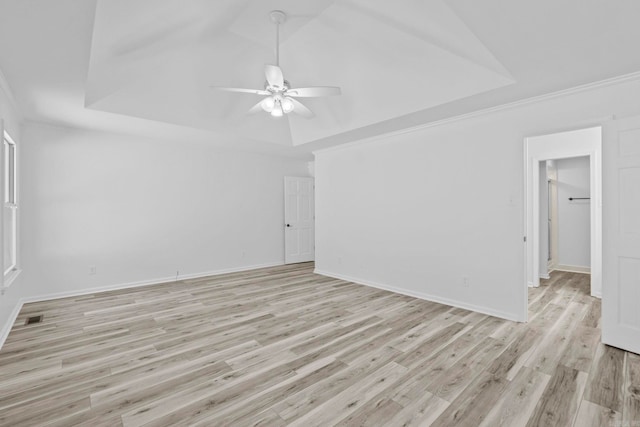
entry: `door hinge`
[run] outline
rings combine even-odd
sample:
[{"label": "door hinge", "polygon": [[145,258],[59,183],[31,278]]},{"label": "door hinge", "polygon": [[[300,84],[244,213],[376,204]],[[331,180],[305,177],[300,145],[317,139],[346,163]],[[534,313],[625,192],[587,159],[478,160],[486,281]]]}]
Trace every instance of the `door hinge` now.
[{"label": "door hinge", "polygon": [[523,239],[525,243],[526,241],[527,243],[527,238],[525,235]]}]

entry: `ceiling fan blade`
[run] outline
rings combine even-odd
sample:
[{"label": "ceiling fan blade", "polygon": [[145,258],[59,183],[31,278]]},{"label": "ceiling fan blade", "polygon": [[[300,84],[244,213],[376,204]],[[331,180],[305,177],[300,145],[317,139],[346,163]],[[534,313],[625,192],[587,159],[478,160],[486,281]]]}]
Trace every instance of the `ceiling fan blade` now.
[{"label": "ceiling fan blade", "polygon": [[221,91],[230,92],[247,93],[259,95],[271,95],[271,93],[265,90],[251,89],[242,88],[224,87],[214,86],[210,86],[210,88]]},{"label": "ceiling fan blade", "polygon": [[246,114],[250,115],[260,113],[258,112],[262,112],[265,110],[262,108],[262,104],[263,100],[261,100],[250,109],[248,110]]},{"label": "ceiling fan blade", "polygon": [[298,97],[319,97],[339,95],[341,94],[341,89],[338,87],[305,87],[303,88],[297,88],[289,89],[286,93],[287,96]]},{"label": "ceiling fan blade", "polygon": [[265,73],[266,79],[268,83],[271,87],[277,88],[279,89],[284,87],[284,79],[282,71],[278,66],[271,65],[267,64],[265,67]]},{"label": "ceiling fan blade", "polygon": [[309,119],[314,117],[315,115],[312,111],[308,109],[305,105],[295,99],[291,98],[287,98],[294,104],[293,112],[300,115],[305,118]]}]

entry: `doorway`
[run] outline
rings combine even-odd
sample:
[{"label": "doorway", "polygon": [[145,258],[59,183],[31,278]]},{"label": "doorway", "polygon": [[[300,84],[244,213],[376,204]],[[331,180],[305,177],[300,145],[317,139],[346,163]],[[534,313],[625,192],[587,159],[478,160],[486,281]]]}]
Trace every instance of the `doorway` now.
[{"label": "doorway", "polygon": [[[561,162],[587,162],[589,172],[589,196],[577,193],[585,191],[578,188],[565,188],[568,192],[559,196],[559,186],[548,185],[548,191],[554,192],[559,204],[562,197],[567,197],[566,203],[571,203],[570,207],[588,211],[589,235],[586,242],[591,276],[591,295],[600,298],[602,291],[602,204],[601,200],[602,162],[602,127],[597,127],[525,138],[526,185],[525,234],[527,236],[525,253],[526,261],[526,286],[535,287],[540,286],[540,279],[549,271],[544,268],[548,259],[541,259],[545,253],[540,244],[547,245],[549,252],[554,250],[554,233],[553,224],[549,227],[548,218],[545,213],[545,204],[551,201],[541,185],[542,181],[548,181],[550,176],[553,185],[553,175],[541,176],[546,170],[549,163],[556,166]],[[561,268],[558,248],[555,254],[551,252],[551,263],[555,262],[557,268]],[[543,239],[545,235],[549,236],[551,244]],[[566,264],[564,269],[571,269],[571,264]],[[555,240],[559,243],[556,231]],[[525,300],[529,294],[525,291]],[[525,319],[527,302],[525,301]]]},{"label": "doorway", "polygon": [[315,220],[314,197],[314,179],[307,177],[296,177],[288,176],[284,178],[284,232],[285,264],[289,264],[312,261],[315,259]]},{"label": "doorway", "polygon": [[590,224],[591,191],[590,174],[590,160],[588,156],[546,160],[540,161],[540,211],[539,222],[540,226],[539,247],[539,275],[541,279],[549,279],[552,271],[561,271],[579,273],[591,273],[590,242],[591,229]]}]

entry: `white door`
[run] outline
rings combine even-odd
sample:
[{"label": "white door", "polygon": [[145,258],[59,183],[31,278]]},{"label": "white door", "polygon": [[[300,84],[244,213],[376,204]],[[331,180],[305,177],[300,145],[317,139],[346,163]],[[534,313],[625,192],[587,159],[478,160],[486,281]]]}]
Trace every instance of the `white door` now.
[{"label": "white door", "polygon": [[285,201],[285,264],[313,261],[315,256],[315,236],[314,229],[315,225],[314,216],[314,182],[313,178],[301,177],[285,177],[284,183]]},{"label": "white door", "polygon": [[605,127],[605,139],[603,145],[603,287],[602,310],[602,343],[640,354],[640,116],[619,120],[614,120]]}]

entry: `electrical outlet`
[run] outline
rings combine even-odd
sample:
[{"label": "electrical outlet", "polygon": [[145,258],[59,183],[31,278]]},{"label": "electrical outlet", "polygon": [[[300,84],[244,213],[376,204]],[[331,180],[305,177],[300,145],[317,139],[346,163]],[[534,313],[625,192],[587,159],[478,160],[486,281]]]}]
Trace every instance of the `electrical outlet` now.
[{"label": "electrical outlet", "polygon": [[91,265],[90,267],[89,265],[89,275],[95,275],[97,274],[97,270],[95,265]]},{"label": "electrical outlet", "polygon": [[470,284],[470,281],[468,276],[463,276],[462,279],[462,286],[466,288],[469,288]]}]

